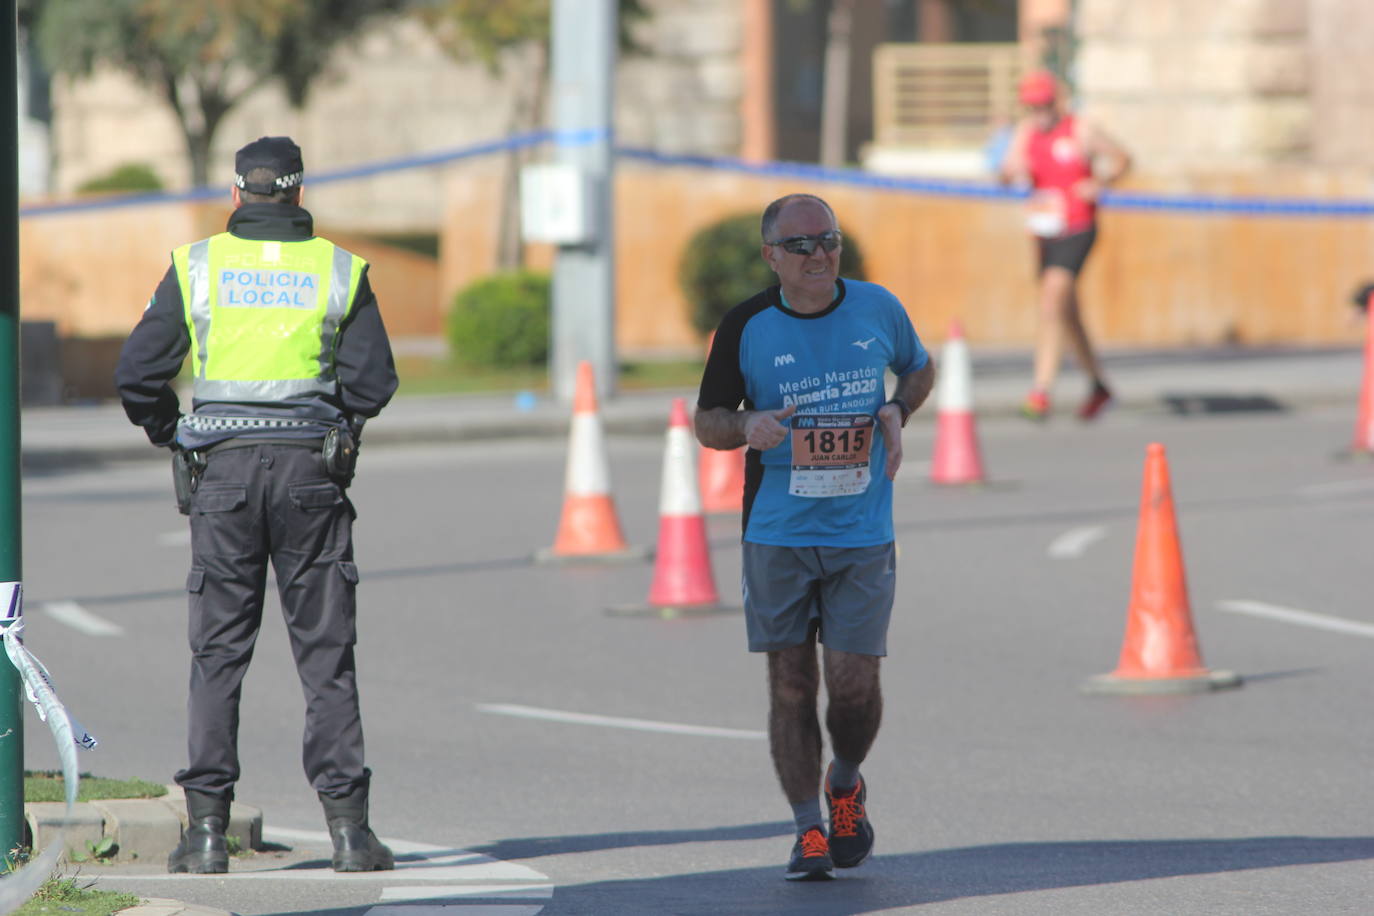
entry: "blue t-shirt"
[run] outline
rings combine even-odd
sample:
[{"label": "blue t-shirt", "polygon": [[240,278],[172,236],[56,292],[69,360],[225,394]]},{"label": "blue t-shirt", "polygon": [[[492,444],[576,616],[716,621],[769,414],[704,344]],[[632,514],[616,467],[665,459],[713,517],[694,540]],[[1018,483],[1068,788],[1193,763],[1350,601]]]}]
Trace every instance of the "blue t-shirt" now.
[{"label": "blue t-shirt", "polygon": [[771,287],[731,310],[720,322],[697,399],[699,408],[776,410],[796,403],[792,433],[780,445],[761,453],[751,448],[747,453],[744,520],[745,541],[782,546],[864,547],[892,541],[892,485],[885,475],[885,448],[880,426],[867,427],[871,440],[868,486],[859,494],[818,497],[794,495],[793,437],[817,433],[796,418],[807,415],[873,416],[885,401],[884,370],[903,375],[922,369],[930,359],[900,301],[882,286],[868,282],[839,280],[834,301],[822,312],[806,314],[787,309],[778,286]]}]

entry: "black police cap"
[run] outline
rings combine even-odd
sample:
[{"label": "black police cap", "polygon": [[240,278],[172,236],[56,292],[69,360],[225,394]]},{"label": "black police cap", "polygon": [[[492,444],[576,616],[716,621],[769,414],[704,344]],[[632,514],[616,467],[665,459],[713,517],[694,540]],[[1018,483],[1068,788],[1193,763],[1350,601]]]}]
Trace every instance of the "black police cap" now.
[{"label": "black police cap", "polygon": [[[235,183],[240,189],[258,194],[270,194],[302,184],[304,171],[300,148],[288,137],[262,137],[237,150],[235,162]],[[270,170],[275,178],[269,182],[251,182],[246,179],[248,172],[258,168]]]}]

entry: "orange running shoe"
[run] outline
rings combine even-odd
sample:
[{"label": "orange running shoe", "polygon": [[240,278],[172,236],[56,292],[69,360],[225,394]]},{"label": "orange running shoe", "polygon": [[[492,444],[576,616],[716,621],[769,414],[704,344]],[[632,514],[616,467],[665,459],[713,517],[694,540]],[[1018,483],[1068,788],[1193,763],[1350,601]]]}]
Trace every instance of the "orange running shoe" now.
[{"label": "orange running shoe", "polygon": [[809,881],[828,880],[833,878],[834,863],[831,858],[828,841],[820,828],[813,827],[798,835],[784,879],[791,881]]},{"label": "orange running shoe", "polygon": [[835,795],[830,786],[830,772],[828,768],[825,783],[825,794],[830,816],[829,844],[834,864],[837,868],[852,868],[861,864],[871,855],[874,844],[874,831],[865,811],[866,785],[861,776],[854,789],[844,795]]}]

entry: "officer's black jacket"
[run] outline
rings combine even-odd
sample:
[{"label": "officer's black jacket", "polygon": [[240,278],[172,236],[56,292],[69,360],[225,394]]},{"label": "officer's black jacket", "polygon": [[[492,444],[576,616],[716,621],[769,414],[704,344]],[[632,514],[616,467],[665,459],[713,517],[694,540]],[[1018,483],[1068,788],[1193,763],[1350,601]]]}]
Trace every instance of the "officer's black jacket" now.
[{"label": "officer's black jacket", "polygon": [[[115,383],[129,420],[143,428],[154,445],[165,446],[172,444],[182,407],[171,383],[179,373],[191,345],[182,295],[175,268],[170,266],[124,346],[115,374]],[[339,384],[337,395],[311,404],[279,404],[275,413],[318,421],[327,426],[346,422],[358,427],[363,419],[377,415],[394,394],[398,383],[388,337],[365,269],[353,305],[337,336],[335,367]],[[243,239],[290,242],[313,238],[313,217],[299,206],[270,203],[246,203],[237,208],[228,219],[228,231]],[[229,416],[263,414],[263,405],[198,405],[194,407]]]}]

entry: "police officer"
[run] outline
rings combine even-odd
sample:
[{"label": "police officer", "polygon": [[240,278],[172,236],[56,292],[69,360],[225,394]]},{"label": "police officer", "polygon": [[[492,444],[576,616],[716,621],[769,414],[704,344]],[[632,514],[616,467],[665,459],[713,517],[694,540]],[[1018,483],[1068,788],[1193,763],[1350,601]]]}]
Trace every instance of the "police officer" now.
[{"label": "police officer", "polygon": [[[126,413],[156,446],[170,448],[183,477],[178,492],[192,527],[192,564],[187,582],[192,659],[189,700],[189,764],[174,777],[185,790],[189,825],[167,863],[170,872],[223,873],[229,868],[225,830],[239,772],[237,737],[240,688],[260,625],[269,559],[276,573],[281,604],[307,705],[302,757],[307,777],[321,800],[334,848],[332,866],[338,872],[393,868],[393,854],[373,835],[368,818],[369,769],[365,766],[354,657],[357,570],[353,560],[351,527],[355,512],[346,494],[363,422],[385,407],[398,385],[392,355],[364,260],[314,234],[312,215],[301,207],[303,170],[300,148],[287,137],[263,137],[238,150],[228,231],[174,250],[169,268],[123,348],[115,379]],[[192,371],[192,411],[184,414],[172,385],[189,353]]]}]

